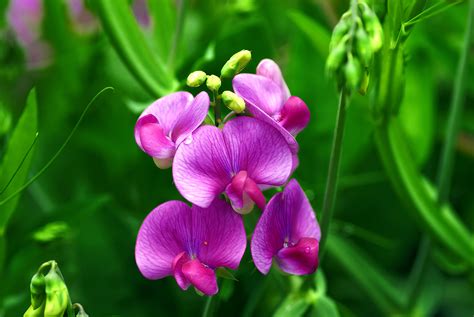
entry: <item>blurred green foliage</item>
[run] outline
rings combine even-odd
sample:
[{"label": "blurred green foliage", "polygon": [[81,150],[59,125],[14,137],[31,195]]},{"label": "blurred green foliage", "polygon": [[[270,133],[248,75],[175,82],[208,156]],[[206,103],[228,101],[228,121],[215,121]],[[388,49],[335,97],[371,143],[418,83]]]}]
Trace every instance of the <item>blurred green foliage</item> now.
[{"label": "blurred green foliage", "polygon": [[[59,263],[73,299],[83,304],[90,316],[193,316],[202,313],[206,299],[192,291],[182,292],[172,278],[149,282],[141,276],[134,262],[135,239],[140,223],[155,206],[171,199],[182,199],[172,183],[171,170],[158,170],[150,158],[139,150],[134,141],[133,128],[139,112],[161,92],[142,84],[122,53],[113,48],[108,28],[89,34],[76,33],[64,1],[45,1],[44,39],[53,46],[54,61],[48,68],[31,71],[25,68],[24,53],[8,28],[5,17],[9,1],[0,1],[0,192],[8,182],[38,132],[38,141],[7,191],[12,192],[28,179],[28,166],[31,175],[43,167],[65,140],[86,105],[98,91],[107,86],[115,86],[115,92],[99,100],[61,155],[47,171],[20,196],[0,208],[0,316],[20,316],[29,305],[29,282],[39,264],[54,258]],[[337,251],[328,253],[322,265],[327,289],[308,292],[301,290],[275,269],[266,277],[257,272],[247,250],[238,272],[232,272],[237,280],[220,279],[220,292],[212,307],[215,316],[291,315],[332,316],[335,305],[342,316],[381,316],[392,303],[387,298],[387,280],[400,291],[398,301],[404,301],[410,293],[412,268],[424,233],[393,189],[376,150],[373,136],[375,124],[369,108],[369,97],[355,96],[348,111],[339,190],[332,235],[328,242]],[[251,50],[253,58],[246,70],[253,72],[261,58],[274,58],[281,66],[291,93],[304,99],[311,111],[311,123],[298,137],[300,145],[300,163],[295,175],[305,190],[317,214],[321,208],[338,98],[334,80],[326,76],[325,67],[331,31],[340,16],[349,6],[348,1],[301,0],[269,1],[244,0],[174,1],[150,1],[151,19],[157,22],[134,33],[153,54],[150,58],[160,61],[171,81],[177,80],[183,88],[188,73],[199,69],[216,74],[231,55],[242,49]],[[406,65],[404,94],[400,111],[401,126],[416,165],[428,179],[434,180],[445,130],[455,72],[464,33],[467,4],[462,3],[417,24],[406,43],[404,59]],[[474,310],[474,276],[471,268],[459,267],[457,258],[433,242],[421,276],[421,288],[415,292],[412,316],[471,316]],[[474,198],[472,194],[474,173],[474,108],[474,81],[467,80],[465,114],[462,118],[462,137],[456,142],[456,159],[450,202],[470,231],[474,231]],[[91,10],[98,12],[108,6],[106,0],[90,1]],[[359,266],[380,266],[373,275],[362,275]],[[384,1],[372,1],[380,17],[385,12]],[[245,218],[247,229],[256,222],[258,215],[254,212]],[[36,86],[38,105],[26,96]],[[471,53],[467,68],[472,80],[474,61]],[[229,80],[223,82],[223,90],[231,88]],[[138,71],[149,72],[154,68],[146,67]],[[0,193],[0,201],[9,195]]]}]

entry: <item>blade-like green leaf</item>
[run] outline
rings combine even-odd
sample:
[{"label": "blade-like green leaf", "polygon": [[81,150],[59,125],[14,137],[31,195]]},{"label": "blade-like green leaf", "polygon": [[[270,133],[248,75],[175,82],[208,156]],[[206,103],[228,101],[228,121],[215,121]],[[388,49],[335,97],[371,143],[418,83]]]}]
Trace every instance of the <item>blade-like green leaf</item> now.
[{"label": "blade-like green leaf", "polygon": [[292,294],[287,297],[279,307],[275,313],[274,312],[274,317],[285,317],[289,316],[296,317],[303,316],[311,304],[303,294],[295,293],[297,294]]},{"label": "blade-like green leaf", "polygon": [[[29,95],[27,101],[26,106],[9,140],[6,152],[0,167],[0,190],[4,192],[0,196],[0,201],[5,197],[7,197],[25,182],[33,156],[30,152],[30,146],[35,140],[37,133],[37,108],[36,93],[33,89]],[[8,220],[16,207],[20,197],[19,195],[0,207],[0,237],[4,233]],[[22,161],[21,168],[18,167]]]},{"label": "blade-like green leaf", "polygon": [[94,3],[98,8],[99,16],[104,29],[112,44],[119,55],[130,71],[149,93],[155,98],[169,93],[177,89],[178,83],[172,74],[171,70],[165,67],[163,62],[155,57],[149,46],[147,46],[145,38],[140,29],[136,21],[126,0],[118,0],[114,1],[104,0],[100,0]]},{"label": "blade-like green leaf", "polygon": [[326,296],[320,296],[316,301],[311,312],[311,316],[316,317],[340,317],[337,307],[334,302],[333,300]]},{"label": "blade-like green leaf", "polygon": [[148,0],[147,3],[148,7],[148,11],[151,17],[153,39],[153,43],[156,48],[158,56],[165,62],[169,61],[170,57],[170,53],[172,53],[173,41],[178,35],[179,30],[176,27],[176,7],[174,4],[175,1],[169,0]]},{"label": "blade-like green leaf", "polygon": [[316,21],[308,17],[299,11],[291,11],[289,14],[290,19],[294,22],[297,27],[306,35],[307,35],[316,51],[323,57],[325,58],[328,54],[330,38],[331,37],[330,32]]}]

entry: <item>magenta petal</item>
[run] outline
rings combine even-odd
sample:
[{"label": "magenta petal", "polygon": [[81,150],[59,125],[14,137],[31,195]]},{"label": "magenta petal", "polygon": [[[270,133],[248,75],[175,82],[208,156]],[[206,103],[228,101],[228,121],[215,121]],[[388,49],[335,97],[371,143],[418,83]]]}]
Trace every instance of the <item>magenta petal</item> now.
[{"label": "magenta petal", "polygon": [[199,260],[212,268],[225,267],[232,269],[237,269],[246,248],[246,235],[241,215],[234,212],[229,204],[222,200],[216,199],[208,208],[204,209],[194,206],[192,207],[193,211],[193,230],[196,253]]},{"label": "magenta petal", "polygon": [[296,245],[285,247],[279,250],[277,254],[277,260],[278,264],[283,271],[290,274],[301,275],[310,274],[316,271],[318,264],[318,259],[319,241],[314,238],[301,238]]},{"label": "magenta petal", "polygon": [[279,67],[273,60],[269,59],[263,59],[258,65],[256,70],[256,74],[263,76],[271,80],[279,86],[282,93],[282,99],[287,100],[290,96],[290,92],[286,83],[282,75],[282,73]]},{"label": "magenta petal", "polygon": [[170,201],[156,207],[145,219],[139,230],[136,243],[135,252],[136,262],[141,273],[148,279],[158,279],[166,276],[173,275],[173,264],[176,257],[182,252],[187,250],[187,242],[190,238],[191,222],[191,208],[184,203],[179,201]]},{"label": "magenta petal", "polygon": [[191,260],[190,259],[188,255],[183,251],[175,257],[172,264],[173,274],[177,283],[181,289],[186,290],[187,290],[191,283],[189,282],[185,276],[182,271],[182,267],[184,263],[185,263]]},{"label": "magenta petal", "polygon": [[303,238],[313,238],[319,241],[320,237],[320,230],[315,215],[309,202],[302,189],[296,180],[292,179],[285,188],[283,192],[277,194],[270,200],[265,209],[255,228],[251,243],[251,251],[252,257],[257,268],[262,273],[267,274],[271,266],[273,257],[285,246],[294,246]]},{"label": "magenta petal", "polygon": [[155,158],[162,159],[168,159],[174,157],[175,148],[175,144],[163,133],[163,129],[161,127],[158,123],[144,123],[139,129],[139,136],[142,147],[145,153]]},{"label": "magenta petal", "polygon": [[157,100],[144,110],[140,117],[141,118],[147,115],[151,114],[157,118],[158,122],[162,128],[165,135],[169,135],[172,129],[187,107],[193,100],[192,94],[185,92],[177,92],[168,95]]},{"label": "magenta petal", "polygon": [[279,113],[286,99],[283,99],[281,90],[279,86],[271,80],[265,77],[253,74],[240,74],[235,76],[232,82],[235,93],[244,99],[247,103],[259,108],[268,115],[272,116]]},{"label": "magenta petal", "polygon": [[186,108],[186,109],[177,120],[171,134],[172,140],[178,145],[196,129],[203,122],[207,115],[209,106],[209,95],[205,92],[200,92],[194,99]]},{"label": "magenta petal", "polygon": [[210,296],[215,295],[218,291],[217,281],[215,271],[203,265],[198,259],[195,259],[185,263],[182,268],[183,273],[187,280],[198,290],[206,295]]},{"label": "magenta petal", "polygon": [[216,196],[220,194],[231,180],[231,172],[230,163],[227,155],[225,142],[222,133],[218,128],[210,126],[202,126],[195,131],[190,142],[184,142],[178,148],[175,155],[173,166],[173,178],[177,188],[183,197],[194,204],[201,207],[208,207]]},{"label": "magenta petal", "polygon": [[289,132],[294,136],[295,136],[302,130],[306,127],[309,122],[310,118],[310,112],[306,104],[300,98],[295,96],[291,96],[284,105],[282,109],[281,114],[280,124]]},{"label": "magenta petal", "polygon": [[241,214],[245,214],[250,212],[253,208],[255,202],[259,208],[263,210],[266,202],[263,194],[258,186],[252,179],[248,177],[248,173],[245,171],[241,171],[236,175],[234,177],[231,183],[227,186],[225,191],[229,198],[232,204],[233,209],[237,212]]},{"label": "magenta petal", "polygon": [[249,178],[259,185],[279,186],[285,183],[290,176],[292,164],[292,156],[291,151],[284,139],[278,131],[268,124],[256,119],[247,117],[238,117],[226,123],[223,129],[225,139],[232,166],[232,170],[236,173],[240,171],[247,171]]}]

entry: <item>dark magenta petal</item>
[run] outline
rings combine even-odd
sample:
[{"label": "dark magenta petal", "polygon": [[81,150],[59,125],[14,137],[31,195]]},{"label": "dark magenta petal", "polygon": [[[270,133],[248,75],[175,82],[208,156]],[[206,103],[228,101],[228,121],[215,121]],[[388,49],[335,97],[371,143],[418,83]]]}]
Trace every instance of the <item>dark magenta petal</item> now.
[{"label": "dark magenta petal", "polygon": [[283,77],[282,73],[279,67],[273,60],[269,59],[263,59],[258,65],[256,70],[256,74],[263,76],[271,80],[280,87],[282,95],[282,100],[287,100],[290,96],[290,92]]},{"label": "dark magenta petal", "polygon": [[183,251],[175,257],[172,264],[173,274],[177,283],[181,289],[186,290],[187,290],[190,284],[191,284],[187,279],[185,275],[183,274],[182,269],[183,264],[189,261],[190,261],[190,259],[188,255]]},{"label": "dark magenta petal", "polygon": [[285,247],[279,250],[276,257],[278,264],[283,271],[290,274],[301,275],[310,274],[315,272],[318,266],[318,257],[319,243],[317,239],[313,238],[301,238],[296,245]]},{"label": "dark magenta petal", "polygon": [[285,246],[291,246],[297,244],[300,239],[305,238],[313,238],[319,241],[320,237],[320,230],[313,210],[304,192],[296,180],[292,179],[285,188],[283,192],[277,194],[270,200],[256,226],[252,237],[251,246],[251,254],[257,269],[264,274],[267,274],[271,267],[273,257]]},{"label": "dark magenta petal", "polygon": [[183,202],[177,201],[170,201],[156,207],[145,219],[139,230],[136,243],[135,252],[135,256],[136,262],[141,273],[148,279],[159,279],[173,274],[173,264],[176,257],[184,251],[187,251],[187,244],[190,239],[190,234],[192,226],[191,213],[191,208]]},{"label": "dark magenta petal", "polygon": [[227,186],[225,191],[227,195],[231,201],[233,209],[240,214],[244,214],[248,213],[252,210],[255,203],[262,211],[265,207],[265,198],[263,194],[258,186],[248,175],[246,171],[241,171],[236,175],[234,176],[231,183]]},{"label": "dark magenta petal", "polygon": [[235,76],[232,82],[235,93],[244,99],[247,104],[251,104],[256,107],[257,107],[267,114],[271,116],[279,113],[286,99],[282,99],[282,92],[276,83],[266,77],[253,74],[240,74]]},{"label": "dark magenta petal", "polygon": [[168,159],[173,157],[175,152],[175,144],[164,134],[161,126],[157,123],[144,123],[139,128],[139,136],[143,151],[149,155],[155,158],[162,159]]},{"label": "dark magenta petal", "polygon": [[183,264],[182,269],[183,274],[190,283],[198,290],[206,295],[210,296],[214,295],[218,292],[218,288],[216,276],[214,270],[211,269],[202,264],[198,259],[195,259],[190,261]]},{"label": "dark magenta petal", "polygon": [[210,105],[208,93],[202,92],[196,96],[192,102],[187,105],[186,109],[177,120],[172,130],[171,135],[173,141],[178,145],[188,137],[195,129],[199,127],[206,117],[208,113],[209,103]]},{"label": "dark magenta petal", "polygon": [[193,248],[201,262],[212,268],[225,267],[232,269],[237,269],[246,248],[246,234],[241,216],[233,211],[231,206],[225,201],[217,198],[209,207],[204,209],[196,206],[192,206],[193,214],[193,232],[195,244]]},{"label": "dark magenta petal", "polygon": [[289,132],[294,136],[295,136],[302,130],[306,127],[309,122],[310,118],[310,112],[306,104],[300,98],[295,96],[291,96],[286,102],[283,107],[281,113],[280,124]]}]

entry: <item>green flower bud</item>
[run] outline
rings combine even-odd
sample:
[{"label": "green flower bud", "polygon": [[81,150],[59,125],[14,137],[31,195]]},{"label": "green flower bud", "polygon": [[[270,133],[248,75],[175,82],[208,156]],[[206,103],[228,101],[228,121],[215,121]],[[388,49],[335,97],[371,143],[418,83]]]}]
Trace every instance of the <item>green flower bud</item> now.
[{"label": "green flower bud", "polygon": [[346,82],[347,85],[354,90],[357,89],[362,78],[362,71],[361,67],[360,62],[351,55],[350,54],[348,60],[344,68],[344,74]]},{"label": "green flower bud", "polygon": [[241,50],[232,56],[226,63],[221,70],[221,77],[224,78],[231,78],[241,72],[251,60],[251,52],[247,50]]},{"label": "green flower bud", "polygon": [[63,280],[60,275],[56,271],[56,267],[54,264],[49,272],[45,277],[46,303],[44,313],[44,317],[62,317],[67,308],[69,300],[68,290]]},{"label": "green flower bud", "polygon": [[381,25],[376,15],[367,4],[361,2],[360,7],[362,14],[362,19],[364,23],[365,27],[370,39],[370,43],[373,51],[374,52],[378,51],[382,46],[383,38],[383,30]]},{"label": "green flower bud", "polygon": [[206,80],[207,76],[205,72],[201,71],[195,71],[191,73],[190,73],[187,78],[187,85],[190,87],[198,87],[202,85]]},{"label": "green flower bud", "polygon": [[217,92],[221,86],[221,82],[220,78],[215,75],[209,75],[207,79],[206,84],[209,90],[214,91],[212,92]]},{"label": "green flower bud", "polygon": [[[350,24],[348,20],[343,18],[341,18],[341,19],[335,27],[332,34],[330,42],[330,50],[333,50],[341,41],[345,35],[346,35],[350,28]],[[347,11],[346,14],[344,15],[347,15]]]},{"label": "green flower bud", "polygon": [[367,70],[363,72],[363,76],[361,82],[359,86],[359,88],[358,92],[362,95],[366,95],[369,83],[370,77],[370,75]]},{"label": "green flower bud", "polygon": [[242,113],[245,109],[245,103],[243,99],[234,93],[230,91],[224,91],[221,96],[223,102],[226,107],[233,111],[237,113]]},{"label": "green flower bud", "polygon": [[43,300],[43,303],[38,307],[35,309],[32,304],[24,314],[23,317],[44,317],[45,302]]},{"label": "green flower bud", "polygon": [[45,291],[45,279],[44,275],[40,273],[36,273],[32,278],[30,285],[31,300],[31,304],[34,309],[38,308],[39,307],[43,304],[46,296]]},{"label": "green flower bud", "polygon": [[345,42],[341,42],[331,50],[328,56],[326,63],[326,67],[329,73],[330,72],[336,72],[344,61],[346,57],[347,52],[346,51],[347,47],[346,46],[346,42],[344,41]]},{"label": "green flower bud", "polygon": [[78,311],[76,315],[76,317],[89,317],[89,316],[85,311],[81,304],[77,303],[76,302],[73,306],[74,309]]},{"label": "green flower bud", "polygon": [[358,28],[356,32],[355,39],[356,37],[356,50],[358,57],[360,57],[364,64],[365,65],[369,65],[373,55],[372,47],[371,46],[371,42],[368,35],[367,34],[362,28]]}]

